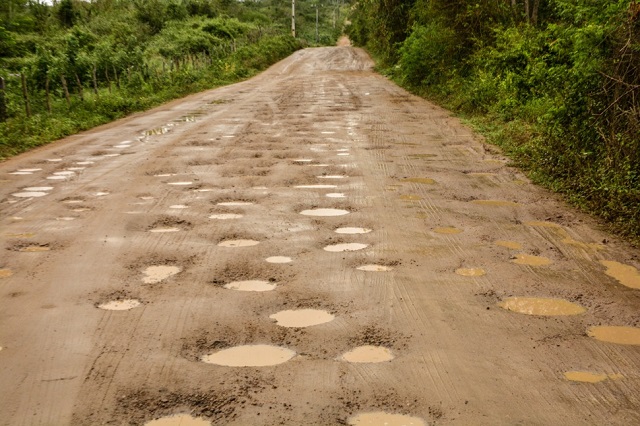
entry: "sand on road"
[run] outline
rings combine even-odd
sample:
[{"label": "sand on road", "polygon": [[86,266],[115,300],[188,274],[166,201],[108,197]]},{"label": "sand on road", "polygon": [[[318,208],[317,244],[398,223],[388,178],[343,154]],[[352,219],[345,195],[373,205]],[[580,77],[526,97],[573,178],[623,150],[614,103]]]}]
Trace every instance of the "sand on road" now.
[{"label": "sand on road", "polygon": [[556,196],[534,186],[502,156],[446,111],[408,93],[372,71],[372,60],[360,49],[345,46],[301,50],[250,81],[197,94],[57,142],[0,164],[0,425],[166,424],[190,420],[197,424],[266,425],[409,424],[500,425],[640,424],[640,283],[638,251],[599,229],[595,221],[565,206]]}]

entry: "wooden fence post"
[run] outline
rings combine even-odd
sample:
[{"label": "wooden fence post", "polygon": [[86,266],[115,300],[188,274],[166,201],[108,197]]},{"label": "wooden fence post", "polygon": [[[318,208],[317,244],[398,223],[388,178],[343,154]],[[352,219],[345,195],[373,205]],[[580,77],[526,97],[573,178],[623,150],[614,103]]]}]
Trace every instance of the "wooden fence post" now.
[{"label": "wooden fence post", "polygon": [[2,122],[6,121],[8,117],[6,101],[6,95],[5,91],[6,91],[5,81],[3,77],[0,77],[0,122]]},{"label": "wooden fence post", "polygon": [[67,83],[65,78],[64,75],[61,74],[61,81],[63,88],[67,104],[69,108],[71,107],[71,103],[70,96],[68,89]]},{"label": "wooden fence post", "polygon": [[29,99],[28,95],[26,78],[25,74],[21,72],[21,79],[22,85],[23,99],[24,97],[26,115],[28,118],[31,117],[31,111]]}]

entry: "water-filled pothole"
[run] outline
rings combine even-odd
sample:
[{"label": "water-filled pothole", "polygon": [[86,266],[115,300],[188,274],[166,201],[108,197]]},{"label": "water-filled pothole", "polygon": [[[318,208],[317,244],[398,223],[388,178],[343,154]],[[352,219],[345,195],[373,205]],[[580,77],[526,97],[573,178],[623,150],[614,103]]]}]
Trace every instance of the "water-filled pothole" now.
[{"label": "water-filled pothole", "polygon": [[348,424],[354,426],[425,426],[428,424],[420,418],[407,415],[389,413],[381,411],[371,412],[363,413],[353,416],[348,419]]},{"label": "water-filled pothole", "polygon": [[390,349],[382,346],[365,345],[354,348],[341,356],[342,360],[353,363],[377,363],[390,361],[395,358]]},{"label": "water-filled pothole", "polygon": [[186,186],[191,185],[194,183],[191,181],[181,181],[179,182],[170,182],[166,183],[169,185],[178,186]]},{"label": "water-filled pothole", "polygon": [[361,266],[360,266],[356,268],[358,270],[370,272],[387,272],[393,270],[393,267],[385,265],[369,264]]},{"label": "water-filled pothole", "polygon": [[334,315],[324,310],[308,309],[298,309],[296,310],[286,310],[270,315],[270,318],[276,320],[278,326],[293,328],[302,328],[327,323],[335,319]]},{"label": "water-filled pothole", "polygon": [[484,269],[480,268],[460,268],[455,271],[455,273],[462,276],[471,277],[475,277],[482,276],[486,275],[486,271]]},{"label": "water-filled pothole", "polygon": [[12,196],[19,198],[32,198],[41,197],[47,195],[47,193],[46,192],[32,191],[27,191],[23,192],[13,193]]},{"label": "water-filled pothole", "polygon": [[278,365],[288,361],[297,354],[292,350],[282,347],[260,344],[256,345],[246,345],[238,346],[222,350],[208,355],[202,356],[201,360],[206,363],[232,367],[257,367]]},{"label": "water-filled pothole", "polygon": [[181,230],[178,228],[172,227],[168,227],[166,228],[160,228],[150,229],[149,232],[154,233],[166,233],[177,232]]},{"label": "water-filled pothole", "polygon": [[622,374],[617,374],[595,373],[587,371],[569,371],[564,373],[564,378],[570,381],[589,383],[598,383],[607,380],[618,380],[623,378]]},{"label": "water-filled pothole", "polygon": [[330,189],[338,187],[335,185],[326,184],[328,185],[320,184],[315,185],[309,184],[311,185],[299,185],[295,186],[295,188],[304,189]]},{"label": "water-filled pothole", "polygon": [[225,220],[238,219],[243,217],[243,215],[242,214],[228,213],[222,213],[218,214],[214,214],[208,217],[211,219]]},{"label": "water-filled pothole", "polygon": [[315,176],[319,179],[341,179],[348,178],[348,176],[342,175],[321,175],[319,176]]},{"label": "water-filled pothole", "polygon": [[340,216],[345,215],[351,213],[347,210],[328,208],[318,208],[316,209],[312,209],[304,210],[300,212],[301,215],[312,216],[326,217],[333,216]]},{"label": "water-filled pothole", "polygon": [[546,298],[520,297],[510,297],[497,304],[502,308],[511,311],[528,315],[549,316],[565,316],[576,315],[584,313],[586,309],[579,305],[562,299]]},{"label": "water-filled pothole", "polygon": [[329,245],[324,247],[323,250],[330,252],[337,252],[354,251],[361,250],[369,246],[368,244],[358,243],[341,243],[339,244]]},{"label": "water-filled pothole", "polygon": [[335,232],[339,234],[364,234],[372,232],[372,229],[360,227],[341,227],[343,228],[339,228],[334,231]]},{"label": "water-filled pothole", "polygon": [[207,420],[201,418],[193,417],[187,414],[178,414],[176,415],[168,416],[147,422],[146,422],[144,426],[211,426],[211,422]]},{"label": "water-filled pothole", "polygon": [[627,287],[636,289],[640,289],[640,272],[634,267],[630,265],[626,265],[615,261],[611,261],[601,260],[600,263],[607,268],[605,274],[615,279]]},{"label": "water-filled pothole", "polygon": [[47,245],[26,245],[19,248],[18,251],[23,252],[42,252],[49,251],[52,249]]},{"label": "water-filled pothole", "polygon": [[438,228],[435,228],[434,231],[435,233],[444,234],[452,234],[450,235],[462,233],[463,231],[457,228],[453,227],[442,227]]},{"label": "water-filled pothole", "polygon": [[539,256],[530,255],[522,254],[516,254],[511,262],[522,265],[537,266],[543,266],[551,264],[552,262],[551,260],[545,257]]},{"label": "water-filled pothole", "polygon": [[181,272],[181,268],[177,266],[167,265],[154,265],[146,268],[143,272],[144,276],[142,280],[144,283],[149,284],[159,283],[165,279],[177,274],[177,273]]},{"label": "water-filled pothole", "polygon": [[255,204],[253,202],[245,201],[228,201],[226,202],[218,202],[217,205],[222,206],[246,206]]},{"label": "water-filled pothole", "polygon": [[473,200],[472,203],[480,205],[491,206],[504,206],[515,207],[519,206],[519,204],[514,202],[501,200]]},{"label": "water-filled pothole", "polygon": [[342,193],[328,193],[324,195],[329,198],[346,198],[346,194]]},{"label": "water-filled pothole", "polygon": [[519,250],[522,249],[522,245],[520,243],[513,241],[511,241],[499,240],[495,242],[496,245],[507,248],[515,250]]},{"label": "water-filled pothole", "polygon": [[41,187],[28,187],[23,189],[23,191],[32,192],[44,192],[49,191],[53,189],[53,187],[49,186],[45,186]]},{"label": "water-filled pothole", "polygon": [[269,263],[280,264],[288,263],[292,262],[292,258],[291,257],[281,256],[272,256],[265,259],[265,261]]},{"label": "water-filled pothole", "polygon": [[255,240],[247,239],[240,239],[236,240],[226,240],[219,242],[221,243],[216,244],[221,247],[229,247],[233,248],[242,247],[248,247],[257,245],[261,242]]},{"label": "water-filled pothole", "polygon": [[235,281],[224,285],[223,287],[227,289],[240,291],[257,292],[261,292],[270,291],[274,290],[277,286],[277,284],[271,282],[258,280],[246,280],[242,281]]},{"label": "water-filled pothole", "polygon": [[118,311],[129,310],[137,307],[141,305],[141,301],[134,299],[125,299],[121,300],[115,300],[103,303],[97,307],[104,310],[111,310]]},{"label": "water-filled pothole", "polygon": [[589,336],[601,341],[612,343],[628,345],[640,345],[640,328],[637,328],[625,326],[596,326],[588,329],[587,333]]}]

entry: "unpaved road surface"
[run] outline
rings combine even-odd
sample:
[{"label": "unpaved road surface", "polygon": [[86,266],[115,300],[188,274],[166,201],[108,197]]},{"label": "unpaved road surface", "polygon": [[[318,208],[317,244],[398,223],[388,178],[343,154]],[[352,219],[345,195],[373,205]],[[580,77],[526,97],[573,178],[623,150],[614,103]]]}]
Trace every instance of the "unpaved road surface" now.
[{"label": "unpaved road surface", "polygon": [[[58,142],[1,164],[0,304],[0,425],[55,425],[140,424],[172,414],[189,414],[216,424],[313,425],[358,424],[358,414],[380,412],[407,416],[405,424],[508,425],[640,424],[640,350],[636,328],[597,328],[639,325],[638,252],[598,229],[595,223],[533,185],[443,109],[411,95],[370,70],[373,64],[363,51],[349,47],[301,50],[250,81],[198,94]],[[288,327],[280,311],[319,315],[306,327]],[[337,208],[336,216],[308,216],[300,212]],[[347,354],[357,348],[365,356],[357,363]],[[544,297],[539,304],[513,297]],[[100,309],[113,300],[121,310]],[[259,353],[253,357],[231,351],[242,349]],[[555,303],[549,313],[544,302]]]}]

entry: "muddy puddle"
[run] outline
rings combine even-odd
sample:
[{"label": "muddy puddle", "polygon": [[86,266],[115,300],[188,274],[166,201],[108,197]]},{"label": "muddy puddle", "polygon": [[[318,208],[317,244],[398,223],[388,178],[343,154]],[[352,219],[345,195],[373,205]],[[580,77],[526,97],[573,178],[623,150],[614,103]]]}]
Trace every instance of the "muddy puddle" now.
[{"label": "muddy puddle", "polygon": [[309,163],[315,161],[312,159],[303,158],[299,158],[298,159],[294,159],[291,161],[295,162],[304,163]]},{"label": "muddy puddle", "polygon": [[440,234],[447,234],[452,235],[462,233],[463,231],[457,228],[453,227],[440,227],[434,229],[434,232]]},{"label": "muddy puddle", "polygon": [[19,198],[34,198],[41,197],[47,195],[47,193],[45,192],[31,191],[27,191],[23,192],[13,193],[12,196]]},{"label": "muddy puddle", "polygon": [[275,290],[274,289],[278,286],[274,283],[258,280],[246,280],[244,281],[235,281],[224,285],[223,287],[227,289],[239,291],[254,292],[262,292]]},{"label": "muddy puddle", "polygon": [[48,180],[65,180],[69,177],[67,176],[49,176],[45,178]]},{"label": "muddy puddle", "polygon": [[607,268],[605,274],[615,279],[622,284],[627,287],[635,289],[640,289],[640,272],[635,267],[614,261],[601,260],[600,263]]},{"label": "muddy puddle", "polygon": [[44,252],[52,250],[49,246],[45,245],[31,245],[20,248],[18,251],[23,252]]},{"label": "muddy puddle", "polygon": [[222,206],[247,206],[255,204],[253,202],[245,201],[229,201],[227,202],[221,202],[217,203],[217,205]]},{"label": "muddy puddle", "polygon": [[586,383],[598,383],[607,380],[618,380],[623,378],[623,375],[618,374],[595,373],[587,371],[569,371],[564,373],[565,379],[570,381]]},{"label": "muddy puddle", "polygon": [[324,208],[314,209],[304,210],[300,212],[301,215],[312,216],[326,217],[333,216],[340,216],[345,215],[350,213],[349,211],[340,209]]},{"label": "muddy puddle", "polygon": [[23,189],[23,191],[30,192],[44,192],[53,190],[54,188],[50,186],[44,186],[42,187],[28,187]]},{"label": "muddy puddle", "polygon": [[31,173],[43,170],[40,168],[31,168],[29,169],[18,169],[19,172],[29,172]]},{"label": "muddy puddle", "polygon": [[514,250],[520,250],[522,249],[522,245],[520,243],[513,241],[501,240],[499,240],[495,242],[496,245]]},{"label": "muddy puddle", "polygon": [[211,426],[211,422],[201,418],[197,418],[187,414],[178,414],[176,415],[168,416],[158,419],[147,422],[143,425],[148,426]]},{"label": "muddy puddle", "polygon": [[206,363],[232,367],[257,367],[278,365],[287,362],[297,354],[293,350],[281,347],[261,344],[256,345],[244,345],[222,350],[218,352],[203,356],[201,360]]},{"label": "muddy puddle", "polygon": [[519,204],[514,202],[501,200],[473,200],[472,203],[480,205],[489,206],[498,206],[515,207],[519,206]]},{"label": "muddy puddle", "polygon": [[335,230],[334,232],[340,234],[364,234],[372,232],[372,229],[361,227],[343,227]]},{"label": "muddy puddle", "polygon": [[4,268],[0,269],[0,278],[5,278],[9,277],[13,275],[13,271],[7,268]]},{"label": "muddy puddle", "polygon": [[332,321],[336,318],[334,315],[324,310],[308,309],[300,309],[296,310],[285,310],[269,316],[272,319],[276,321],[277,325],[290,328],[302,328],[327,323]]},{"label": "muddy puddle", "polygon": [[120,311],[129,310],[137,307],[141,305],[141,302],[135,299],[126,299],[122,300],[117,300],[111,301],[98,305],[98,308],[105,310]]},{"label": "muddy puddle", "polygon": [[346,198],[346,194],[342,193],[328,193],[324,195],[329,198]]},{"label": "muddy puddle", "polygon": [[357,426],[425,426],[428,424],[420,418],[407,415],[389,413],[381,411],[377,411],[375,412],[371,412],[363,413],[353,416],[348,419],[348,425]]},{"label": "muddy puddle", "polygon": [[547,298],[521,297],[510,297],[498,303],[501,308],[518,313],[530,315],[545,316],[565,316],[576,315],[584,313],[586,309],[579,305],[563,299]]},{"label": "muddy puddle", "polygon": [[360,266],[356,268],[357,270],[371,272],[385,272],[392,271],[394,267],[383,265],[372,264],[368,264],[366,265]]},{"label": "muddy puddle", "polygon": [[471,277],[477,277],[486,275],[486,271],[484,269],[480,268],[460,268],[455,271],[455,273],[462,276]]},{"label": "muddy puddle", "polygon": [[601,341],[606,342],[627,345],[640,345],[640,328],[629,327],[625,326],[595,326],[588,329],[587,333],[589,336]]},{"label": "muddy puddle", "polygon": [[327,184],[327,185],[322,184],[319,184],[315,185],[301,185],[295,186],[295,188],[302,189],[330,189],[337,188],[337,185],[331,185]]},{"label": "muddy puddle", "polygon": [[517,254],[510,262],[521,265],[538,266],[542,266],[549,265],[553,262],[546,257],[522,254]]},{"label": "muddy puddle", "polygon": [[149,230],[149,232],[154,233],[166,233],[177,232],[181,230],[178,228],[173,227],[169,227],[167,228],[157,228]]},{"label": "muddy puddle", "polygon": [[402,180],[402,182],[406,182],[424,184],[431,185],[436,183],[437,182],[433,179],[429,178],[414,177],[412,178],[407,178]]},{"label": "muddy puddle", "polygon": [[394,357],[393,353],[387,347],[366,345],[357,347],[346,353],[341,356],[341,360],[353,363],[378,363],[391,361]]},{"label": "muddy puddle", "polygon": [[316,176],[316,178],[321,179],[344,179],[349,177],[350,176],[342,175],[319,175],[321,176]]},{"label": "muddy puddle", "polygon": [[241,214],[227,213],[223,213],[221,214],[214,214],[208,217],[211,219],[226,220],[238,219],[243,217],[243,215]]},{"label": "muddy puddle", "polygon": [[247,239],[239,239],[237,240],[226,240],[221,242],[217,244],[219,247],[229,247],[233,248],[242,247],[249,247],[257,245],[260,243],[259,241]]},{"label": "muddy puddle", "polygon": [[354,251],[361,250],[369,246],[368,244],[358,243],[340,243],[342,244],[337,244],[325,246],[323,250],[330,252],[339,252]]},{"label": "muddy puddle", "polygon": [[178,182],[170,182],[166,183],[169,185],[178,186],[186,186],[191,185],[194,183],[191,181],[180,181]]},{"label": "muddy puddle", "polygon": [[292,262],[292,258],[291,257],[281,256],[272,256],[265,259],[265,261],[269,263],[280,264],[288,263]]},{"label": "muddy puddle", "polygon": [[142,280],[144,284],[151,284],[158,283],[168,278],[181,272],[181,268],[177,266],[165,265],[156,265],[147,267],[143,272],[144,276]]}]

